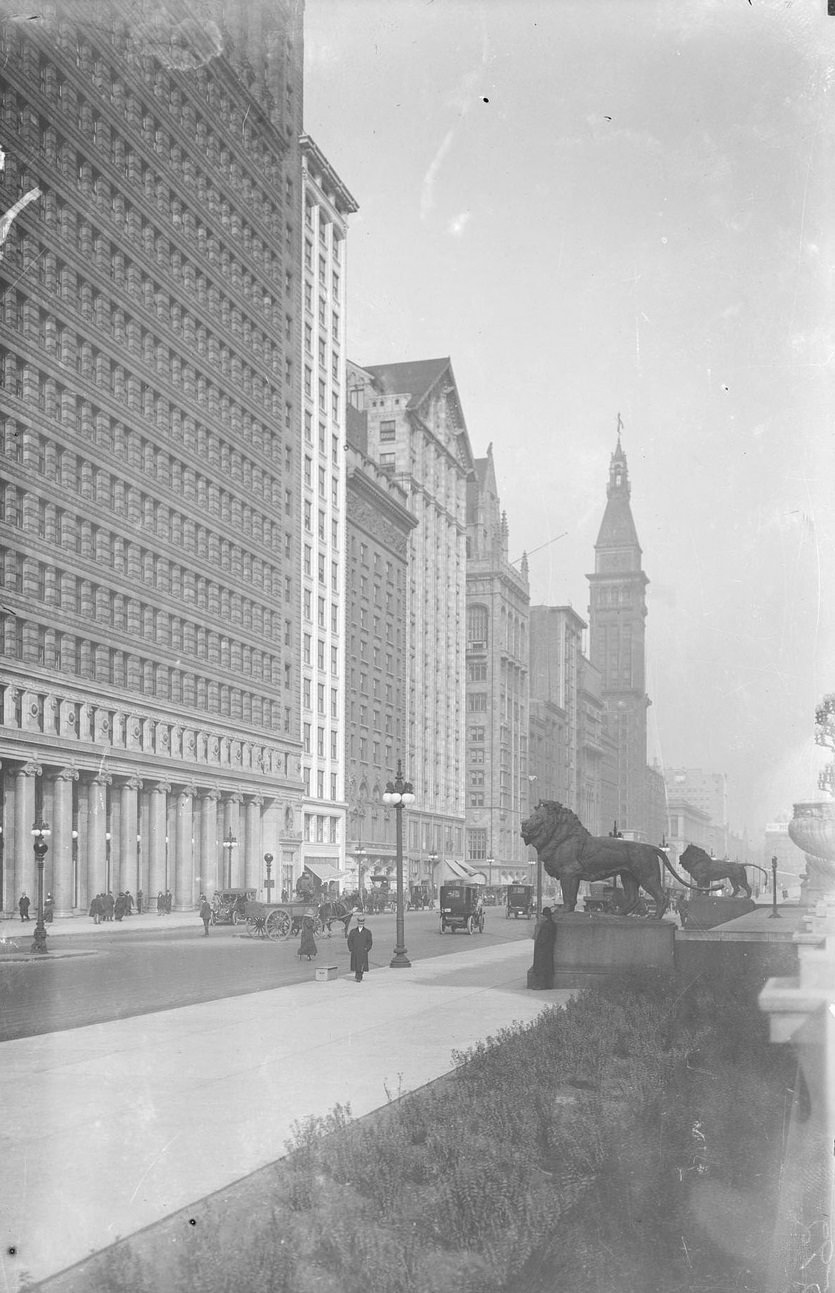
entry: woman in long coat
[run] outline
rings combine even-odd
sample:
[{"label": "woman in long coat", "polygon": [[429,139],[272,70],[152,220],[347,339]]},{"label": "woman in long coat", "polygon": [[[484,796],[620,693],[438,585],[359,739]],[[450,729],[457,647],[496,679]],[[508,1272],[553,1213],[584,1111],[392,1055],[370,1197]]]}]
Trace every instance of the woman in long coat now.
[{"label": "woman in long coat", "polygon": [[314,917],[307,912],[303,917],[301,929],[301,937],[298,955],[300,960],[305,954],[309,960],[317,955],[317,947],[314,934]]},{"label": "woman in long coat", "polygon": [[535,936],[531,987],[537,989],[551,989],[554,985],[554,951],[557,929],[550,908],[544,907],[542,913],[542,918]]},{"label": "woman in long coat", "polygon": [[371,931],[365,927],[365,914],[361,912],[357,914],[357,924],[350,932],[347,939],[350,956],[350,969],[354,972],[356,981],[362,981],[363,974],[369,970],[368,954],[373,942]]}]

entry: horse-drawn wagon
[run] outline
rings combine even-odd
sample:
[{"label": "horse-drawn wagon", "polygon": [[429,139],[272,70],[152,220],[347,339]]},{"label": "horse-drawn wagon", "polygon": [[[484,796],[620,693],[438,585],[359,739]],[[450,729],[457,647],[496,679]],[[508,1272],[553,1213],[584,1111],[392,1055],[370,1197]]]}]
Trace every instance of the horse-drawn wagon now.
[{"label": "horse-drawn wagon", "polygon": [[476,885],[456,884],[441,885],[440,894],[440,922],[439,931],[442,935],[448,928],[453,933],[460,929],[465,930],[471,935],[484,929],[484,910],[480,887]]},{"label": "horse-drawn wagon", "polygon": [[248,934],[252,937],[280,940],[299,935],[304,917],[309,914],[314,920],[313,934],[318,936],[326,932],[330,935],[332,922],[337,919],[343,923],[343,932],[347,934],[347,927],[353,910],[341,901],[326,902],[318,905],[302,902],[265,903],[250,899],[245,905],[245,916]]}]

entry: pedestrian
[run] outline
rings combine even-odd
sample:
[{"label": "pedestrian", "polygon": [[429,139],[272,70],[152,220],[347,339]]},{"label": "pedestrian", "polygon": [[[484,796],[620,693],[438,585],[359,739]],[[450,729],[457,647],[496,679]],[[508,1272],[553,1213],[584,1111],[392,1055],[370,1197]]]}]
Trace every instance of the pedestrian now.
[{"label": "pedestrian", "polygon": [[54,915],[54,898],[52,894],[48,892],[44,905],[43,918],[45,923],[52,923]]},{"label": "pedestrian", "polygon": [[126,905],[124,892],[120,891],[117,896],[114,906],[114,914],[116,922],[121,922],[126,912]]},{"label": "pedestrian", "polygon": [[143,890],[140,888],[138,891],[136,898],[136,905],[137,915],[142,914]]},{"label": "pedestrian", "polygon": [[97,894],[91,899],[89,910],[89,914],[92,918],[95,925],[100,923],[102,916],[101,894]]},{"label": "pedestrian", "polygon": [[30,899],[24,890],[21,896],[18,903],[21,921],[29,921],[30,919],[29,913],[30,903]]},{"label": "pedestrian", "polygon": [[125,904],[125,915],[129,917],[132,913],[133,905],[133,898],[129,890],[124,892]]},{"label": "pedestrian", "polygon": [[165,899],[162,891],[159,891],[157,897],[157,910],[158,914],[164,914],[165,908]]},{"label": "pedestrian", "polygon": [[165,910],[166,914],[171,914],[173,898],[170,890],[167,890],[165,894]]},{"label": "pedestrian", "polygon": [[112,922],[114,918],[115,901],[111,891],[108,891],[103,897],[104,920],[108,922]]},{"label": "pedestrian", "polygon": [[206,894],[202,894],[200,903],[199,914],[204,926],[204,935],[209,936],[209,926],[212,914],[212,909],[205,895]]},{"label": "pedestrian", "polygon": [[557,926],[553,919],[551,908],[545,907],[542,911],[542,917],[535,935],[533,964],[531,972],[530,987],[536,989],[552,989],[554,985],[554,950],[557,932]]},{"label": "pedestrian", "polygon": [[317,947],[314,934],[314,917],[309,913],[305,913],[302,921],[301,932],[301,937],[298,955],[300,960],[305,954],[308,960],[317,955]]},{"label": "pedestrian", "polygon": [[361,983],[364,973],[369,971],[368,954],[372,946],[373,941],[370,929],[366,928],[364,912],[360,911],[357,915],[357,925],[349,932],[347,941],[350,954],[350,969],[354,972],[356,981]]}]

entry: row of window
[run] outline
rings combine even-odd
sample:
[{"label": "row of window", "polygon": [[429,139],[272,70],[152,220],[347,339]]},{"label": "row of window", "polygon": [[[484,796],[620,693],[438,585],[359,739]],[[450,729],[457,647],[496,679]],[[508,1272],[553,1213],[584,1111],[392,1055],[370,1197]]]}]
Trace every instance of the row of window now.
[{"label": "row of window", "polygon": [[[57,505],[51,498],[40,497],[0,478],[0,521],[37,535],[47,542],[125,575],[129,580],[140,580],[173,597],[187,601],[217,614],[224,607],[229,615],[233,606],[241,607],[244,601],[237,586],[225,586],[157,552]],[[188,518],[183,518],[144,495],[146,507],[135,510],[130,500],[139,492],[134,490],[122,515],[133,518],[134,524],[182,551],[189,551],[214,568],[223,570],[263,592],[266,600],[274,600],[283,594],[286,603],[292,600],[292,576],[281,576],[278,569]],[[263,613],[259,603],[252,602],[254,617]]]},{"label": "row of window", "polygon": [[[339,741],[337,727],[332,727],[329,733],[329,755],[332,760],[336,760],[339,756]],[[317,729],[317,735],[316,752],[318,757],[326,758],[326,727],[319,725]],[[303,725],[303,752],[308,755],[312,754],[312,724],[306,721]]]},{"label": "row of window", "polygon": [[274,731],[283,730],[290,733],[292,725],[292,708],[262,695],[122,650],[0,611],[0,644],[5,657],[59,671],[63,674],[125,689],[211,714],[224,716]]},{"label": "row of window", "polygon": [[[304,837],[307,842],[321,842],[338,843],[338,837],[339,817],[327,817],[322,815],[304,814]],[[331,797],[334,801],[337,797],[335,785]],[[324,798],[323,792],[317,797]]]},{"label": "row of window", "polygon": [[[66,490],[109,510],[114,510],[131,524],[152,530],[162,538],[206,558],[211,545],[222,562],[224,551],[229,556],[234,545],[215,536],[211,539],[209,530],[122,478],[81,455],[27,429],[13,419],[0,415],[3,455],[19,462]],[[217,516],[238,534],[245,534],[260,546],[278,552],[281,546],[281,528],[261,511],[253,508],[181,462],[156,449],[148,441],[142,441],[145,450],[141,467],[168,485],[179,498],[196,504],[202,513],[209,512]],[[273,482],[276,494],[274,505],[279,506],[278,483]],[[3,354],[0,348],[0,379],[3,372]]]},{"label": "row of window", "polygon": [[[276,685],[280,682],[280,661],[276,656],[170,612],[164,608],[148,605],[134,597],[6,548],[0,559],[0,586],[21,593],[31,602],[54,606],[62,611],[89,618],[113,630],[204,661]],[[284,665],[284,686],[290,688],[292,681],[290,666]],[[278,625],[279,617],[269,610],[264,613],[264,621]],[[288,620],[285,625],[285,642],[289,646],[290,624]]]}]

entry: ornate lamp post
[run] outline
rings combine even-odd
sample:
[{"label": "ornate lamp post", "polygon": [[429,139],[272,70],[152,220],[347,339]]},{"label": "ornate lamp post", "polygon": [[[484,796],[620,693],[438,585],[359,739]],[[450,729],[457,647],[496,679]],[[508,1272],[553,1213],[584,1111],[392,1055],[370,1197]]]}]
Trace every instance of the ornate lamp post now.
[{"label": "ornate lamp post", "polygon": [[48,824],[41,818],[33,824],[32,831],[34,852],[38,871],[38,917],[33,939],[32,952],[43,953],[48,952],[47,937],[43,917],[43,893],[44,861],[48,848],[47,840],[51,833]]},{"label": "ornate lamp post", "polygon": [[265,853],[264,859],[266,870],[266,878],[264,884],[267,896],[265,901],[269,904],[271,900],[271,893],[274,883],[271,874],[272,864],[274,859],[272,853]]},{"label": "ornate lamp post", "polygon": [[428,854],[428,863],[430,867],[431,889],[431,898],[434,903],[435,896],[435,871],[440,859],[438,854],[433,851]]},{"label": "ornate lamp post", "polygon": [[778,860],[776,855],[771,858],[772,878],[772,910],[768,918],[781,918],[777,908],[777,872]]},{"label": "ornate lamp post", "polygon": [[354,853],[357,869],[357,884],[360,909],[364,911],[364,871],[363,867],[366,856],[366,851],[359,842]]},{"label": "ornate lamp post", "polygon": [[416,801],[411,783],[403,779],[401,761],[398,760],[396,777],[393,782],[387,783],[385,792],[382,797],[384,805],[394,807],[396,814],[396,877],[397,881],[396,926],[396,944],[390,966],[394,968],[408,967],[412,964],[407,957],[404,942],[404,902],[403,867],[402,810]]},{"label": "ornate lamp post", "polygon": [[234,836],[229,828],[222,844],[224,851],[224,879],[223,888],[231,888],[231,867],[232,851],[237,845],[237,840]]}]

